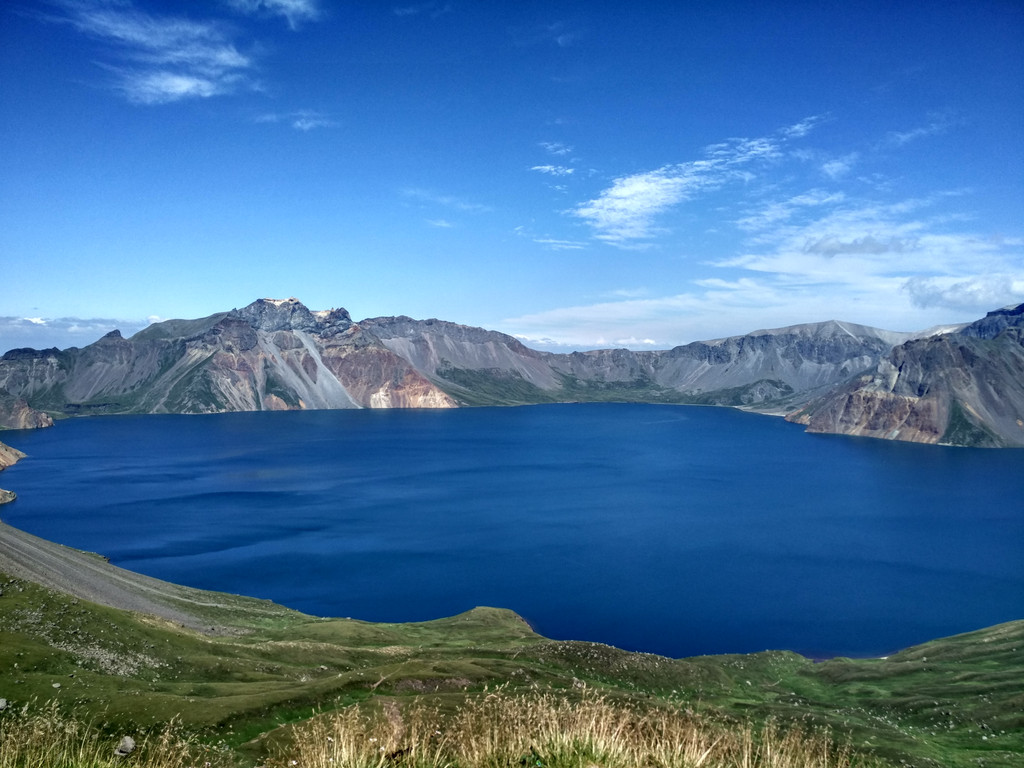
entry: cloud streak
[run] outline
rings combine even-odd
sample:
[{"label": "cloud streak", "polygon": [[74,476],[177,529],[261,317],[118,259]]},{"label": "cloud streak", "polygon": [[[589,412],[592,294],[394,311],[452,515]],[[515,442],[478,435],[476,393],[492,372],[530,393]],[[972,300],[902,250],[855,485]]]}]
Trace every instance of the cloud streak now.
[{"label": "cloud streak", "polygon": [[253,87],[249,72],[255,67],[251,57],[239,51],[225,25],[212,21],[197,21],[182,17],[153,15],[139,10],[129,3],[104,0],[68,0],[62,4],[68,15],[62,19],[84,34],[108,46],[113,62],[102,65],[115,76],[115,87],[131,102],[142,104],[163,104],[191,98],[203,98],[230,93],[246,86]]},{"label": "cloud streak", "polygon": [[450,3],[441,3],[432,1],[420,4],[394,7],[391,12],[397,17],[404,18],[426,15],[435,18],[454,12],[454,6]]},{"label": "cloud streak", "polygon": [[262,115],[256,118],[257,123],[286,123],[296,130],[307,132],[319,128],[333,127],[337,125],[336,121],[330,119],[318,112],[311,110],[300,110],[290,113],[270,113]]},{"label": "cloud streak", "polygon": [[436,193],[432,191],[420,188],[407,188],[402,191],[402,195],[407,198],[421,203],[449,208],[453,210],[469,213],[484,213],[494,211],[490,206],[464,200],[455,196]]},{"label": "cloud streak", "polygon": [[546,165],[538,165],[530,168],[530,170],[554,176],[567,176],[573,174],[576,170],[573,168],[564,166]]},{"label": "cloud streak", "polygon": [[[596,239],[621,248],[640,247],[667,230],[656,225],[657,218],[670,209],[709,191],[718,189],[732,181],[750,181],[752,168],[781,158],[781,139],[773,137],[752,139],[734,139],[705,147],[703,159],[664,166],[655,170],[619,177],[596,197],[573,208],[568,213],[589,225]],[[805,132],[811,129],[807,126],[800,130]]]},{"label": "cloud streak", "polygon": [[316,0],[228,0],[228,5],[239,12],[254,15],[263,15],[280,16],[286,19],[291,29],[297,29],[301,23],[315,21],[322,15]]}]

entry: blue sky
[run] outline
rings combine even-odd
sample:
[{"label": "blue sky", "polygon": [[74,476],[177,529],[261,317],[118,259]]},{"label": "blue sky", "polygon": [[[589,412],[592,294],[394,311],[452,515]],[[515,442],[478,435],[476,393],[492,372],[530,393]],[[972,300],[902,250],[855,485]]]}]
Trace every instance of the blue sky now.
[{"label": "blue sky", "polygon": [[67,0],[7,0],[0,12],[0,348],[85,345],[116,326],[127,335],[154,319],[201,317],[264,297],[297,297],[313,310],[344,306],[357,318],[396,314],[443,319],[505,331],[538,348],[659,347],[832,317],[902,331],[967,320],[1024,298],[1024,4],[1007,0],[963,2],[422,2]]}]

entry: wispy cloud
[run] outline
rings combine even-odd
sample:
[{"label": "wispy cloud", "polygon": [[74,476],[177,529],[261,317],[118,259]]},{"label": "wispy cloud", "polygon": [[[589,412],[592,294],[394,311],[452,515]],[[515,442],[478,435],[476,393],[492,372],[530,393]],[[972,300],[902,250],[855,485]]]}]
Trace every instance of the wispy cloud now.
[{"label": "wispy cloud", "polygon": [[300,110],[295,112],[285,113],[270,113],[261,115],[255,119],[257,123],[286,123],[296,130],[306,132],[316,129],[336,126],[337,122],[313,110]]},{"label": "wispy cloud", "polygon": [[550,154],[557,157],[565,156],[570,154],[574,151],[572,147],[560,142],[540,142],[539,145],[541,147]]},{"label": "wispy cloud", "polygon": [[453,228],[454,225],[450,222],[444,219],[428,219],[424,221],[429,225],[438,228]]},{"label": "wispy cloud", "polygon": [[840,157],[834,158],[822,163],[820,167],[821,173],[833,180],[837,180],[847,175],[859,159],[859,153],[853,152]]},{"label": "wispy cloud", "polygon": [[484,213],[494,211],[490,206],[464,200],[458,197],[439,193],[420,188],[407,188],[400,191],[404,197],[426,204],[435,205],[469,213]]},{"label": "wispy cloud", "polygon": [[743,217],[736,222],[741,229],[749,231],[758,231],[773,227],[792,218],[795,214],[808,208],[836,204],[842,202],[845,198],[844,193],[815,189],[796,195],[784,200],[765,203],[755,211]]},{"label": "wispy cloud", "polygon": [[543,247],[547,250],[559,251],[582,250],[588,247],[588,243],[576,240],[554,237],[548,234],[539,234],[533,231],[527,226],[520,225],[514,228],[513,232],[518,236],[529,240]]},{"label": "wispy cloud", "polygon": [[819,115],[806,118],[782,130],[783,135],[789,138],[800,138],[811,132],[815,127],[826,119],[826,115]]},{"label": "wispy cloud", "polygon": [[422,15],[429,15],[432,19],[455,11],[452,3],[448,2],[444,3],[436,2],[426,2],[424,3],[395,7],[391,10],[395,16],[402,17],[410,17]]},{"label": "wispy cloud", "polygon": [[[626,340],[656,339],[660,347],[819,320],[840,319],[904,331],[917,331],[936,324],[971,320],[996,307],[1024,301],[1024,241],[1018,238],[1000,238],[972,231],[970,219],[962,217],[963,191],[883,202],[822,190],[814,190],[773,201],[769,200],[742,221],[746,238],[736,255],[703,263],[710,271],[689,280],[675,292],[611,295],[593,303],[576,304],[507,319],[504,328],[548,348],[595,348]],[[632,341],[624,346],[643,348]]]},{"label": "wispy cloud", "polygon": [[60,4],[68,14],[59,20],[69,23],[81,32],[109,46],[108,54],[113,61],[102,64],[116,77],[115,85],[130,101],[143,104],[161,104],[191,98],[204,98],[229,93],[253,84],[249,74],[254,65],[252,58],[238,50],[227,27],[216,21],[198,21],[178,16],[155,15],[138,10],[131,3],[112,0],[66,0]]},{"label": "wispy cloud", "polygon": [[557,21],[552,23],[528,28],[519,28],[511,30],[514,44],[525,47],[539,45],[552,44],[561,48],[567,48],[572,46],[583,36],[578,29],[571,28],[566,22]]},{"label": "wispy cloud", "polygon": [[239,12],[248,14],[278,16],[285,18],[292,29],[297,29],[302,22],[315,21],[321,16],[321,10],[317,0],[227,0],[228,5]]},{"label": "wispy cloud", "polygon": [[927,125],[905,131],[892,131],[887,134],[884,143],[889,146],[894,147],[901,147],[909,143],[922,138],[943,133],[948,129],[948,121],[944,118],[938,118],[933,120]]},{"label": "wispy cloud", "polygon": [[816,207],[802,210],[802,216],[753,233],[743,254],[715,262],[715,266],[748,272],[794,294],[811,290],[822,296],[832,296],[837,306],[858,304],[874,307],[878,317],[891,316],[910,301],[916,307],[982,312],[1024,297],[1024,250],[1020,243],[987,236],[971,230],[961,215],[942,211],[942,203],[963,193],[949,193],[885,203],[822,198]]},{"label": "wispy cloud", "polygon": [[545,237],[535,237],[532,241],[551,250],[581,250],[587,247],[585,243],[577,241]]},{"label": "wispy cloud", "polygon": [[538,165],[530,168],[530,170],[535,171],[554,176],[567,176],[573,174],[576,170],[573,168],[564,166],[546,165]]},{"label": "wispy cloud", "polygon": [[657,169],[618,178],[596,198],[578,205],[567,213],[585,221],[592,229],[596,239],[623,248],[645,247],[645,243],[666,230],[655,225],[656,219],[666,211],[705,192],[717,189],[732,181],[749,181],[752,177],[751,169],[781,158],[781,139],[776,137],[733,139],[705,147],[703,159],[664,166]]}]

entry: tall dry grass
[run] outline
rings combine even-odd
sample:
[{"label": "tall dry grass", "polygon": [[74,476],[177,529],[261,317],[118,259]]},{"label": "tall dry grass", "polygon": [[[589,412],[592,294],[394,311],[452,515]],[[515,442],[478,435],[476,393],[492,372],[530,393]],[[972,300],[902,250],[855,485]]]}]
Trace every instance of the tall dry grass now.
[{"label": "tall dry grass", "polygon": [[[93,722],[80,720],[61,711],[54,701],[37,707],[31,704],[17,709],[0,712],[0,768],[140,768],[225,768],[235,765],[231,755],[201,743],[174,723],[145,734],[133,733],[114,734],[106,733]],[[123,756],[116,754],[124,736],[130,736],[137,742],[130,753]]]},{"label": "tall dry grass", "polygon": [[500,691],[471,700],[452,715],[417,704],[401,708],[393,700],[377,711],[354,708],[308,721],[295,729],[292,744],[266,765],[278,768],[506,768],[524,766],[531,768],[847,768],[869,765],[844,748],[837,748],[827,737],[770,724],[762,728],[719,724],[661,708],[642,710],[591,693],[573,701],[550,692],[536,695],[509,695]]}]

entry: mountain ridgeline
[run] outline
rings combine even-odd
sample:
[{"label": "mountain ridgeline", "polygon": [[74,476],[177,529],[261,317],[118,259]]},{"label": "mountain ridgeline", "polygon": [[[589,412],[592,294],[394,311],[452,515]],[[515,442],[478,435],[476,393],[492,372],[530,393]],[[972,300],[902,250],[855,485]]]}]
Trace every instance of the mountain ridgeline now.
[{"label": "mountain ridgeline", "polygon": [[353,322],[346,310],[311,311],[297,300],[259,299],[248,306],[196,320],[171,320],[154,324],[126,340],[116,330],[83,349],[11,350],[0,358],[0,426],[12,428],[47,426],[51,418],[84,414],[181,413],[297,409],[374,408],[446,408],[462,406],[607,401],[728,405],[787,416],[816,432],[832,432],[920,442],[994,446],[1024,446],[1024,305],[990,313],[985,319],[943,334],[896,333],[837,321],[799,325],[653,351],[611,349],[559,354],[534,350],[505,334],[438,320],[385,317]]}]

